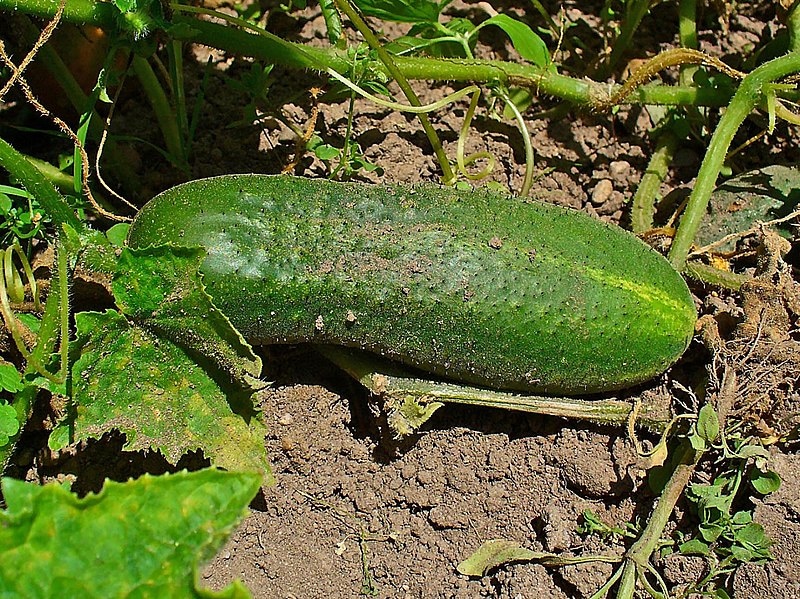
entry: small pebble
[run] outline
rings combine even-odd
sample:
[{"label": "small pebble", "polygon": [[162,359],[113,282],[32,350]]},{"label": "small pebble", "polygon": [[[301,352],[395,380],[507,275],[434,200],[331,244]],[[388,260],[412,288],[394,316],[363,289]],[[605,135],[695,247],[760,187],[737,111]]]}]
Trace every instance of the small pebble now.
[{"label": "small pebble", "polygon": [[609,199],[613,191],[613,185],[611,180],[607,179],[602,179],[597,184],[593,190],[591,196],[591,202],[596,206],[603,204]]},{"label": "small pebble", "polygon": [[630,164],[626,161],[612,161],[609,166],[609,174],[613,180],[619,183],[624,183],[630,175]]}]

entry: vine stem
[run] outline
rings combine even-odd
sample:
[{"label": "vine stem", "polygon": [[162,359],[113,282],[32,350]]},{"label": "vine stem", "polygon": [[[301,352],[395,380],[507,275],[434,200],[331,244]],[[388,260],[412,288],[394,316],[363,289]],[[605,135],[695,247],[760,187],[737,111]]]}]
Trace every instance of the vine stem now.
[{"label": "vine stem", "polygon": [[744,78],[721,119],[713,135],[697,176],[696,182],[690,196],[670,251],[669,259],[674,268],[680,271],[684,269],[690,249],[706,209],[728,150],[735,134],[746,117],[752,112],[762,99],[765,86],[789,74],[800,71],[800,52],[792,52],[761,65]]},{"label": "vine stem", "polygon": [[695,450],[688,441],[685,441],[678,455],[677,465],[658,500],[645,529],[640,537],[631,547],[626,554],[619,587],[616,595],[617,599],[631,599],[634,595],[635,588],[638,574],[648,567],[650,557],[658,545],[660,538],[676,504],[681,497],[693,474],[697,463],[704,452]]},{"label": "vine stem", "polygon": [[152,107],[164,139],[168,155],[176,166],[184,170],[188,170],[183,143],[178,127],[178,119],[154,71],[146,59],[134,54],[132,62],[132,67]]},{"label": "vine stem", "polygon": [[[393,59],[348,0],[335,0],[335,4],[346,15],[361,34],[369,46],[374,50],[385,67],[402,91],[411,105],[420,106],[421,102],[406,78],[398,68]],[[438,135],[426,115],[422,113],[418,117],[429,140],[442,170],[445,184],[452,184],[455,180],[455,176],[452,170],[445,152]]]},{"label": "vine stem", "polygon": [[[527,87],[539,94],[552,96],[583,106],[603,106],[614,92],[615,87],[594,81],[574,78],[531,65],[501,61],[395,56],[394,63],[406,79],[422,79],[440,81],[468,81],[474,83],[503,83]],[[174,4],[170,6],[175,12],[172,22],[176,27],[169,30],[172,39],[201,44],[226,51],[296,68],[308,68],[318,70],[333,69],[340,73],[347,73],[350,63],[344,53],[335,48],[320,48],[289,42],[263,30],[256,34],[185,14],[199,12],[196,7]],[[724,106],[730,99],[730,95],[723,90],[682,86],[648,85],[635,90],[626,98],[626,102],[638,104]],[[113,3],[91,0],[70,0],[65,7],[62,21],[80,24],[91,24],[112,32],[119,32],[118,21],[120,13]],[[54,0],[0,0],[0,10],[24,13],[45,18],[54,16],[59,3]]]},{"label": "vine stem", "polygon": [[655,150],[645,171],[642,176],[641,180],[633,199],[631,213],[631,223],[633,232],[638,235],[644,234],[653,228],[653,216],[656,200],[660,187],[666,176],[675,151],[680,141],[673,131],[668,129],[662,132],[658,139]]}]

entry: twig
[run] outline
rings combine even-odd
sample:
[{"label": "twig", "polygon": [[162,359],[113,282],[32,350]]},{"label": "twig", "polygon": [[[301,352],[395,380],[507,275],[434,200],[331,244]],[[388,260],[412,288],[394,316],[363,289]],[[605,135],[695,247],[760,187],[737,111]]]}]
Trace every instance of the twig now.
[{"label": "twig", "polygon": [[94,197],[89,186],[89,157],[81,141],[67,123],[50,111],[38,101],[18,66],[14,63],[6,52],[4,46],[0,40],[0,58],[9,68],[12,72],[12,78],[22,90],[27,100],[39,113],[48,118],[71,140],[81,157],[81,176],[82,190],[86,198],[98,214],[111,220],[118,221],[126,219],[108,211],[101,207]]}]

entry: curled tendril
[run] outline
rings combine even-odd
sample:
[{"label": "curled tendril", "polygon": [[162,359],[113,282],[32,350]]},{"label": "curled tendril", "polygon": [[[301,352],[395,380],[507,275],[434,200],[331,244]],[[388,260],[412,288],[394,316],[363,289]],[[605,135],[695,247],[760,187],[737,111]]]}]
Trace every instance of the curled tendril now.
[{"label": "curled tendril", "polygon": [[[479,180],[488,176],[492,171],[495,165],[495,159],[494,155],[487,151],[481,151],[464,157],[464,148],[469,132],[470,127],[480,96],[479,90],[476,90],[473,94],[459,134],[456,158],[459,172],[466,178],[470,180]],[[474,174],[467,171],[467,167],[480,159],[484,159],[488,160],[487,165],[482,169]]]}]

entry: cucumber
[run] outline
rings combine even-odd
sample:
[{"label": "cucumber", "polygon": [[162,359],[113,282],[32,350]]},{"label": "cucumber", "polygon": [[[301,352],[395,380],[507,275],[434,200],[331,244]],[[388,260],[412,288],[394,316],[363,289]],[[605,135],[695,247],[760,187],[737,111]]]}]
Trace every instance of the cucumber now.
[{"label": "cucumber", "polygon": [[231,175],[189,182],[159,194],[140,211],[129,231],[128,244],[135,248],[164,244],[204,247],[208,253],[201,268],[207,290],[244,337],[253,344],[320,343],[362,348],[446,379],[495,389],[576,396],[628,387],[658,376],[683,354],[693,334],[696,315],[692,298],[682,277],[657,253],[629,233],[569,209],[483,191],[467,192],[433,186],[382,186],[266,175]]}]

